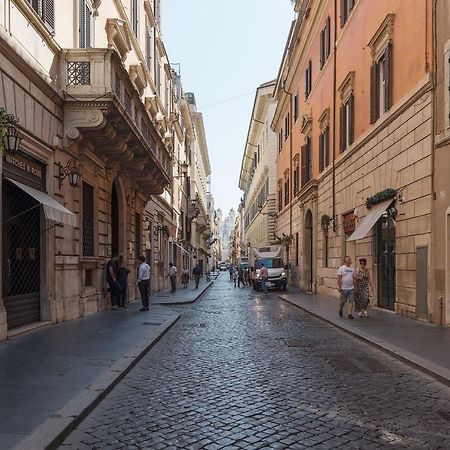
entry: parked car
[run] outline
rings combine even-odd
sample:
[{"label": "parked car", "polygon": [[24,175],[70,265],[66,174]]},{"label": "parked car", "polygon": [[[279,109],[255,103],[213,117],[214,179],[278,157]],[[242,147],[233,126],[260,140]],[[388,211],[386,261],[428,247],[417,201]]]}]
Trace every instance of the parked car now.
[{"label": "parked car", "polygon": [[222,271],[226,271],[227,269],[227,265],[225,263],[221,263],[219,266],[219,270]]}]

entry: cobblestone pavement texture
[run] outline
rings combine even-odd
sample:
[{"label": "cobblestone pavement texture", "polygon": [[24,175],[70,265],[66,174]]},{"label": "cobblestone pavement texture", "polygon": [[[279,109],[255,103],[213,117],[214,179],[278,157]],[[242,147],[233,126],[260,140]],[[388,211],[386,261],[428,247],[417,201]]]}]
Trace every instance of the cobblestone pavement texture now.
[{"label": "cobblestone pavement texture", "polygon": [[185,315],[62,444],[62,449],[228,449],[378,449],[419,448],[430,449],[450,449],[450,389],[394,358],[357,340],[277,298],[277,292],[265,297],[248,289],[234,288],[225,276],[221,276],[210,290],[194,305],[175,308]]}]

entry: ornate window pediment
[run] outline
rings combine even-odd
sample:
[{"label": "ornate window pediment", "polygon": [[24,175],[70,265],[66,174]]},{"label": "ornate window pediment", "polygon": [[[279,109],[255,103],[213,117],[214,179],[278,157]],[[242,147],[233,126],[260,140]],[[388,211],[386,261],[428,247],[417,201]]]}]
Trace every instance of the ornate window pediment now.
[{"label": "ornate window pediment", "polygon": [[305,115],[303,116],[301,132],[306,135],[310,133],[312,129],[312,117],[307,115]]},{"label": "ornate window pediment", "polygon": [[130,52],[132,47],[129,39],[124,21],[120,19],[114,18],[108,18],[106,24],[106,29],[108,45],[109,48],[116,48],[121,56],[122,61],[124,61],[128,52]]},{"label": "ornate window pediment", "polygon": [[345,104],[350,95],[350,94],[354,92],[355,78],[355,73],[356,72],[352,71],[347,74],[347,75],[339,87],[338,90],[340,93],[341,102]]},{"label": "ornate window pediment", "polygon": [[388,14],[372,38],[368,44],[371,49],[371,55],[373,61],[377,61],[382,55],[388,44],[392,43],[393,37],[393,29],[395,14]]}]

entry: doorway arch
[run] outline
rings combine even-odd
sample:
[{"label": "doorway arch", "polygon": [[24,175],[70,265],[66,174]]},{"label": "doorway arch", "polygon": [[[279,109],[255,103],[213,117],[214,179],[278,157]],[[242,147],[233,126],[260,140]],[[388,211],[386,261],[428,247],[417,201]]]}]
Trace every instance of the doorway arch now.
[{"label": "doorway arch", "polygon": [[304,243],[304,278],[305,282],[304,285],[304,289],[309,292],[312,292],[313,288],[313,219],[311,210],[308,209],[305,215]]},{"label": "doorway arch", "polygon": [[117,177],[112,183],[111,196],[111,237],[111,254],[122,255],[126,253],[126,245],[125,226],[126,220],[125,216],[126,206],[126,198],[124,192],[125,192],[122,184]]}]

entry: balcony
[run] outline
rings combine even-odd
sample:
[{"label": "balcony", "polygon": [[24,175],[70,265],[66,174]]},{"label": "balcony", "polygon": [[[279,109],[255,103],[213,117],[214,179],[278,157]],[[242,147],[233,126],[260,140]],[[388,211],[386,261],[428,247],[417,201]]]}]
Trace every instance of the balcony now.
[{"label": "balcony", "polygon": [[94,148],[94,152],[106,162],[106,167],[111,168],[118,164],[120,172],[128,174],[136,188],[148,196],[161,194],[170,181],[169,171],[171,156],[169,150],[150,117],[150,111],[154,106],[153,98],[145,98],[145,105],[141,100],[146,85],[145,70],[141,65],[131,65],[128,73],[117,52],[112,49],[71,49],[62,51],[60,66],[61,84],[65,99],[65,124],[64,137],[70,140],[84,141]]}]

